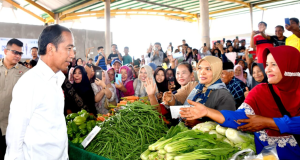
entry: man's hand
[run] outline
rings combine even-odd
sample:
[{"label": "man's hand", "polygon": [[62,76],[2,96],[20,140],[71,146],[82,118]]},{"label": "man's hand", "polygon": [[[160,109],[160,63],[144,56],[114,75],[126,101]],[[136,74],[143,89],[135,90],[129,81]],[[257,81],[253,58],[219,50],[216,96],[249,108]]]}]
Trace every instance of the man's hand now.
[{"label": "man's hand", "polygon": [[290,30],[291,32],[292,28],[290,25],[286,24],[285,27],[289,32]]},{"label": "man's hand", "polygon": [[260,33],[260,31],[256,31],[254,30],[251,35],[253,38],[254,36],[255,35]]}]

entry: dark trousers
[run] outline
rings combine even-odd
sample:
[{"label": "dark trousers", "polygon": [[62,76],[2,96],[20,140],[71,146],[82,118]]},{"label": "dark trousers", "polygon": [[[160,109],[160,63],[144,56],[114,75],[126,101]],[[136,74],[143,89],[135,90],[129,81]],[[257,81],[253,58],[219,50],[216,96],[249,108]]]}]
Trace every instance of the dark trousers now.
[{"label": "dark trousers", "polygon": [[0,135],[1,133],[0,138],[0,160],[4,160],[4,158],[6,151],[6,146],[7,148],[6,144],[6,141],[5,136],[2,136],[2,133],[0,128]]}]

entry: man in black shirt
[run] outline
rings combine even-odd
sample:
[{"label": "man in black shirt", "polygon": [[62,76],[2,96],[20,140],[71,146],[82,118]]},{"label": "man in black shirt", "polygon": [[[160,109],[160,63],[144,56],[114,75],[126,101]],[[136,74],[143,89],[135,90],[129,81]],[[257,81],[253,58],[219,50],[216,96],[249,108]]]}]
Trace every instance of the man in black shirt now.
[{"label": "man in black shirt", "polygon": [[117,48],[117,45],[116,44],[112,44],[111,49],[112,47],[112,53],[108,56],[107,61],[108,64],[112,64],[110,63],[115,59],[119,59],[122,63],[122,57]]},{"label": "man in black shirt", "polygon": [[270,36],[266,35],[263,33],[262,32],[262,36],[273,43],[275,47],[283,45],[285,45],[286,38],[287,37],[283,36],[284,31],[284,27],[280,25],[279,25],[275,27],[275,35],[277,36]]}]

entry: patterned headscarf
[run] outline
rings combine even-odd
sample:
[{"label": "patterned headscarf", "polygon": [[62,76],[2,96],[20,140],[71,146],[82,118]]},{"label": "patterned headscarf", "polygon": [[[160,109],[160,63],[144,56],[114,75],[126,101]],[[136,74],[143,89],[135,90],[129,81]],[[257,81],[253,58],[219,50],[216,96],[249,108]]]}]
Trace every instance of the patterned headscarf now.
[{"label": "patterned headscarf", "polygon": [[121,68],[120,66],[119,73],[121,73],[121,70],[124,69],[126,70],[127,74],[127,78],[123,84],[125,87],[126,85],[129,81],[132,81],[133,75],[132,71],[131,70],[128,66],[122,66]]}]

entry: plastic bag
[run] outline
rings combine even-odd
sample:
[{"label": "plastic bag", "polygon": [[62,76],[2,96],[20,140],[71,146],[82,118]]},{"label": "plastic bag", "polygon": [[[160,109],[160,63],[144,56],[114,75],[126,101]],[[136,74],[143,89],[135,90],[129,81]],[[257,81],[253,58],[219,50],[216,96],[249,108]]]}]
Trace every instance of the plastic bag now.
[{"label": "plastic bag", "polygon": [[[277,145],[273,145],[269,146],[265,146],[260,154],[256,155],[254,155],[254,152],[250,149],[248,149],[240,151],[233,155],[233,157],[229,159],[232,160],[279,160],[276,148]],[[249,153],[245,155],[248,151]],[[244,158],[241,158],[242,157]]]}]

